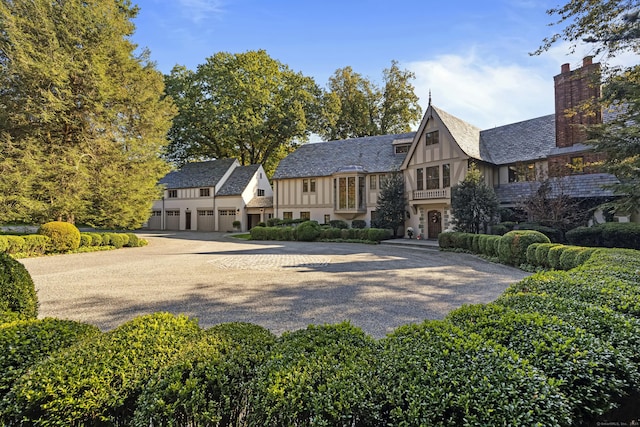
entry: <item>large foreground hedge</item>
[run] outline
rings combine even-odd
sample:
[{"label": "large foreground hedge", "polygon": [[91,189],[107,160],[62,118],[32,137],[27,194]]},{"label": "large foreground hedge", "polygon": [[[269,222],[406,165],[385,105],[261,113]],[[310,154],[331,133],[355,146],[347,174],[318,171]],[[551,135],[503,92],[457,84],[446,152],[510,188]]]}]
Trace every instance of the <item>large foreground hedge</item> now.
[{"label": "large foreground hedge", "polygon": [[[509,287],[493,304],[465,306],[453,312],[444,320],[404,326],[378,341],[348,323],[310,327],[276,336],[260,326],[243,323],[221,324],[205,331],[189,318],[163,313],[139,317],[105,334],[88,325],[50,319],[25,321],[16,311],[0,311],[0,367],[6,375],[0,385],[0,425],[71,426],[283,426],[298,425],[365,426],[413,425],[444,426],[454,425],[471,426],[500,425],[525,426],[616,425],[640,418],[640,355],[640,253],[633,250],[597,249],[575,269],[535,274]],[[494,244],[491,239],[453,235],[474,249]],[[548,255],[556,246],[539,246],[526,255],[536,257],[539,248]]]}]

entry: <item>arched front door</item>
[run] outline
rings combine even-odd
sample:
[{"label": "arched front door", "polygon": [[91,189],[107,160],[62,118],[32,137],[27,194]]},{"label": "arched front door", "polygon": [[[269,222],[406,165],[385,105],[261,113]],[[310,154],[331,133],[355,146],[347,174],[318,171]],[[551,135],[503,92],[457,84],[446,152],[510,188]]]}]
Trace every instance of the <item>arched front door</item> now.
[{"label": "arched front door", "polygon": [[439,234],[442,232],[442,221],[441,212],[436,210],[428,211],[427,217],[428,219],[428,234],[427,238],[432,239],[437,239]]}]

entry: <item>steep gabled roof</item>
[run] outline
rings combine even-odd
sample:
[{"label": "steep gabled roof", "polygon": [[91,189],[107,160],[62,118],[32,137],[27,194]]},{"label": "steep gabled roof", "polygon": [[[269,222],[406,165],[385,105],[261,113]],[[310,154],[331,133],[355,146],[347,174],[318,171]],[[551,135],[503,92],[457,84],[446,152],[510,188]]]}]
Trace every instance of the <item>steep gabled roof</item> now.
[{"label": "steep gabled roof", "polygon": [[235,168],[232,173],[217,193],[218,196],[241,195],[261,165],[249,165],[247,166],[240,166]]},{"label": "steep gabled roof", "polygon": [[158,182],[163,185],[168,189],[207,187],[216,186],[222,178],[237,160],[233,159],[221,159],[202,162],[187,163],[178,170],[170,172]]},{"label": "steep gabled roof", "polygon": [[480,131],[480,151],[486,153],[485,156],[489,158],[491,163],[498,165],[541,159],[547,157],[555,147],[555,114],[536,118],[486,130]]},{"label": "steep gabled roof", "polygon": [[488,153],[482,153],[480,149],[480,129],[434,106],[431,106],[440,118],[442,122],[463,152],[472,158],[490,162],[492,160],[488,157]]},{"label": "steep gabled roof", "polygon": [[274,174],[273,179],[329,176],[341,170],[351,166],[356,166],[369,173],[386,172],[398,169],[404,159],[404,154],[395,154],[393,140],[399,140],[413,137],[415,133],[406,133],[404,134],[374,136],[307,144],[303,145],[280,162]]}]

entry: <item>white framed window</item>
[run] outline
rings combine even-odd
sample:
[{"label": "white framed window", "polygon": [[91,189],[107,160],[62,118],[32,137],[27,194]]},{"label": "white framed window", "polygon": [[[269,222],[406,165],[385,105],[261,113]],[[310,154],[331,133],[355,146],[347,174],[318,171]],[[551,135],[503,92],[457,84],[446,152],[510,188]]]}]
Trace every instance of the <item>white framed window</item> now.
[{"label": "white framed window", "polygon": [[201,188],[199,189],[200,197],[209,197],[210,195],[210,189],[208,188]]}]

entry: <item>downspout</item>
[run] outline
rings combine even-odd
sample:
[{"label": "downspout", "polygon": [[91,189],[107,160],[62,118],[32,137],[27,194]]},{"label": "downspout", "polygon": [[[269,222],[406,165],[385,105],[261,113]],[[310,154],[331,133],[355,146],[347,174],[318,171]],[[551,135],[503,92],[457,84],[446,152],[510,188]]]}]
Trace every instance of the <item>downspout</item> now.
[{"label": "downspout", "polygon": [[215,198],[216,194],[215,184],[213,187],[213,198],[212,203],[214,219],[214,231],[217,231],[217,215],[215,207]]},{"label": "downspout", "polygon": [[278,180],[275,180],[275,188],[276,190],[274,196],[274,218],[278,218],[278,199],[279,195],[278,186]]},{"label": "downspout", "polygon": [[165,209],[165,197],[163,194],[162,199],[162,203],[161,222],[161,230],[164,231],[165,229],[165,214],[166,216]]}]

